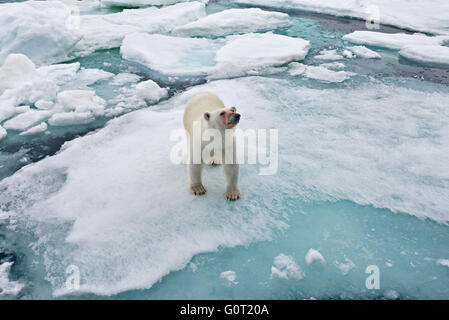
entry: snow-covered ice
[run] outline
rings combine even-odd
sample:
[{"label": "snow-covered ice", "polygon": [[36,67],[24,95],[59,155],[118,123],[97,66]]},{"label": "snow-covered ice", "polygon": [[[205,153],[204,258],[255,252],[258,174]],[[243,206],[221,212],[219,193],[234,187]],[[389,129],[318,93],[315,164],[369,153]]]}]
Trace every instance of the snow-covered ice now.
[{"label": "snow-covered ice", "polygon": [[7,133],[6,129],[4,129],[1,125],[0,127],[0,140],[1,140],[6,137]]},{"label": "snow-covered ice", "polygon": [[71,14],[70,7],[58,1],[29,1],[17,3],[6,3],[0,4],[0,66],[10,53],[21,53],[26,55],[35,63],[40,65],[58,62],[66,60],[69,53],[81,38],[81,35],[74,29],[70,29],[67,25],[67,20]]},{"label": "snow-covered ice", "polygon": [[167,76],[207,76],[211,78],[224,78],[244,75],[252,71],[285,64],[293,60],[302,60],[307,54],[310,47],[309,41],[270,33],[257,34],[253,33],[228,37],[224,39],[184,38],[140,33],[127,36],[124,40],[121,49],[122,56],[126,59],[140,63],[149,68]]},{"label": "snow-covered ice", "polygon": [[440,45],[449,40],[449,36],[429,36],[417,33],[413,34],[399,33],[386,33],[371,31],[355,31],[351,33],[343,36],[343,40],[347,40],[354,43],[373,46],[381,47],[398,50],[403,48],[404,46],[417,45]]},{"label": "snow-covered ice", "polygon": [[166,88],[161,88],[157,83],[152,80],[146,80],[148,81],[143,81],[136,85],[136,91],[137,95],[150,103],[155,103],[164,98],[168,96],[168,89]]},{"label": "snow-covered ice", "polygon": [[362,58],[371,59],[376,59],[381,58],[381,55],[374,51],[365,47],[366,46],[352,46],[347,48],[352,51],[355,55]]},{"label": "snow-covered ice", "polygon": [[46,119],[51,116],[51,112],[47,111],[35,110],[29,110],[29,111],[22,113],[3,123],[3,127],[8,130],[24,130],[31,127],[36,124]]},{"label": "snow-covered ice", "polygon": [[79,55],[86,55],[96,50],[114,48],[120,46],[125,36],[136,32],[157,33],[167,34],[174,28],[196,20],[206,15],[205,4],[194,0],[193,2],[184,2],[169,6],[160,8],[152,7],[141,9],[127,9],[117,13],[104,15],[99,14],[85,15],[80,16],[80,32],[83,36],[74,49],[74,54]]},{"label": "snow-covered ice", "polygon": [[239,283],[235,280],[237,280],[237,276],[235,272],[231,270],[227,271],[225,271],[220,274],[220,278],[226,279],[229,283],[234,285]]},{"label": "snow-covered ice", "polygon": [[404,47],[399,51],[399,55],[404,58],[417,62],[424,65],[442,67],[449,68],[449,47],[444,46],[432,45],[410,45]]},{"label": "snow-covered ice", "polygon": [[300,266],[298,266],[292,257],[282,253],[275,257],[273,264],[275,264],[271,268],[271,277],[272,279],[276,277],[284,279],[292,279],[301,280],[305,275]]},{"label": "snow-covered ice", "polygon": [[342,60],[344,57],[336,52],[338,51],[334,49],[335,50],[322,50],[318,55],[314,56],[315,59],[322,60],[332,60],[330,61],[338,60]]},{"label": "snow-covered ice", "polygon": [[37,134],[43,132],[47,130],[48,126],[45,122],[43,122],[40,124],[30,128],[27,130],[20,133],[20,135],[32,135]]},{"label": "snow-covered ice", "polygon": [[[118,6],[121,7],[127,7],[134,8],[150,6],[165,6],[183,2],[194,1],[192,0],[101,0],[102,5],[108,7]],[[209,0],[204,0],[201,2],[206,2]]]},{"label": "snow-covered ice", "polygon": [[178,36],[201,36],[205,37],[218,36],[224,36],[234,34],[239,34],[273,30],[280,27],[285,27],[290,25],[288,14],[276,12],[265,11],[258,8],[248,8],[246,9],[230,9],[206,16],[182,26],[174,28],[171,34]]},{"label": "snow-covered ice", "polygon": [[13,281],[9,280],[9,275],[11,267],[13,264],[13,262],[5,262],[1,264],[0,265],[0,297],[3,296],[10,295],[14,296],[18,294],[22,289],[24,286],[23,284],[17,281]]},{"label": "snow-covered ice", "polygon": [[270,0],[234,0],[234,2],[244,4],[257,5],[271,8],[290,9],[309,11],[344,17],[351,17],[370,21],[374,20],[386,25],[391,25],[410,30],[426,32],[438,34],[449,34],[449,2],[442,0],[423,1],[419,0],[344,0]]},{"label": "snow-covered ice", "polygon": [[82,112],[77,112],[71,111],[73,112],[62,112],[53,114],[48,121],[49,124],[53,126],[64,126],[81,125],[90,123],[94,121],[95,119],[92,113],[88,111]]},{"label": "snow-covered ice", "polygon": [[[351,72],[343,71],[334,71],[327,68],[325,64],[317,66],[310,66],[295,62],[293,62],[288,65],[289,67],[288,73],[293,76],[302,75],[308,78],[313,79],[324,82],[331,83],[339,83],[344,81],[348,79],[355,74]],[[340,65],[326,65],[329,67],[340,67]]]},{"label": "snow-covered ice", "polygon": [[318,251],[312,248],[308,250],[305,257],[306,263],[310,265],[311,264],[317,262],[326,263],[326,261],[322,254]]}]

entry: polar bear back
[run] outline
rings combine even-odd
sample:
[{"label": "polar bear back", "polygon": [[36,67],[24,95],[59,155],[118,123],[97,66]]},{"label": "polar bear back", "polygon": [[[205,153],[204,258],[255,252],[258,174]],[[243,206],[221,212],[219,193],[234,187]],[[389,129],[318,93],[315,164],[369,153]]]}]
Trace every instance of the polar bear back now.
[{"label": "polar bear back", "polygon": [[192,133],[192,130],[191,132],[193,121],[198,120],[202,122],[204,113],[211,112],[215,110],[225,108],[224,104],[215,94],[209,93],[202,93],[197,95],[190,99],[186,106],[183,119],[184,127],[187,132]]}]

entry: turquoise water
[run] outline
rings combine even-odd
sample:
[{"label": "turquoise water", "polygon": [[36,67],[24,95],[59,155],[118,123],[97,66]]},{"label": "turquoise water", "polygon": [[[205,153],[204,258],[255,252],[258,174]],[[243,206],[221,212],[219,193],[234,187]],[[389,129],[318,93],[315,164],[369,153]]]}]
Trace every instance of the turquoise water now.
[{"label": "turquoise water", "polygon": [[[276,212],[271,213],[283,222],[283,227],[274,230],[270,240],[255,241],[243,246],[228,247],[222,246],[215,252],[196,254],[183,270],[171,271],[150,288],[126,291],[108,296],[89,294],[63,296],[58,298],[165,299],[423,299],[449,299],[449,268],[438,264],[438,259],[449,259],[449,230],[447,225],[427,218],[421,220],[410,213],[379,208],[374,204],[352,201],[330,195],[327,200],[319,197],[303,197],[301,177],[297,175],[298,198],[273,189]],[[359,59],[345,60],[345,70],[358,74],[343,83],[322,83],[315,80],[290,76],[286,71],[264,76],[273,79],[289,80],[299,88],[320,89],[324,96],[336,88],[353,92],[370,85],[373,81],[388,85],[404,87],[427,93],[448,94],[449,70],[422,67],[398,59],[396,51],[370,47],[382,55],[382,59],[369,61]],[[51,298],[53,289],[47,279],[43,261],[49,257],[37,256],[29,246],[44,240],[32,233],[25,233],[33,228],[28,226],[14,230],[0,220],[0,261],[15,261],[9,277],[26,285],[17,296],[4,298]],[[65,142],[102,128],[110,118],[103,117],[88,125],[52,129],[50,134],[39,134],[31,138],[10,134],[0,142],[0,179],[10,176],[22,167],[56,153]],[[363,22],[298,12],[290,12],[292,23],[291,27],[278,29],[275,33],[311,40],[312,47],[303,63],[309,65],[320,64],[312,57],[324,49],[340,49],[348,45],[340,39],[346,33],[363,28]],[[143,80],[152,79],[162,86],[169,86],[171,98],[196,85],[204,83],[206,79],[189,79],[169,80],[149,69],[122,59],[118,49],[97,51],[86,57],[76,59],[69,62],[79,62],[84,68],[98,68],[116,74],[123,72],[136,73]],[[306,275],[301,279],[271,277],[271,270],[275,257],[282,253],[291,257]],[[111,103],[120,92],[106,80],[92,85],[98,95]],[[369,265],[377,265],[380,271],[380,289],[369,289],[364,285],[368,274],[364,272]],[[327,263],[307,265],[305,256],[310,247],[319,250]],[[211,1],[207,7],[208,14],[232,7],[227,1]],[[309,111],[301,109],[301,105],[286,104],[279,104],[279,111],[295,109],[292,118]],[[221,273],[228,270],[235,271],[237,284],[220,277]],[[65,223],[51,238],[62,239],[71,226]],[[4,211],[19,200],[1,198],[0,207]],[[277,93],[273,88],[266,88],[266,95],[275,97]],[[383,27],[382,32],[396,32],[400,30]],[[280,174],[285,175],[292,171],[283,167]],[[239,214],[239,206],[230,209],[233,214]],[[323,153],[323,169],[329,160]],[[377,132],[373,132],[373,140],[377,138]],[[430,174],[429,185],[433,183]],[[292,143],[298,138],[292,137]],[[107,14],[107,9],[100,12]],[[108,12],[120,10],[116,8]]]}]

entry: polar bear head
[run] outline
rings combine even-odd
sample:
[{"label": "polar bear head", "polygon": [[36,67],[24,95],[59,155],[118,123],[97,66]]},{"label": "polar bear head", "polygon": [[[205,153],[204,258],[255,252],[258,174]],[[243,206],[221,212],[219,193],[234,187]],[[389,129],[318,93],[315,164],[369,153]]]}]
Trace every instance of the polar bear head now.
[{"label": "polar bear head", "polygon": [[212,112],[208,112],[204,113],[204,119],[207,121],[209,128],[219,129],[217,130],[231,129],[235,127],[239,122],[241,115],[237,113],[235,107],[228,108],[230,109],[223,108],[215,110]]}]

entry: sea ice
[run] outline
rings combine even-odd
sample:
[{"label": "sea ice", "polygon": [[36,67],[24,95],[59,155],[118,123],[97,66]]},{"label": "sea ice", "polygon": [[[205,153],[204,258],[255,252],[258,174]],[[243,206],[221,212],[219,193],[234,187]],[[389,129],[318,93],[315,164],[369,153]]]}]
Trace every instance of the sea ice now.
[{"label": "sea ice", "polygon": [[148,80],[146,81],[140,82],[136,87],[136,91],[137,95],[145,100],[150,103],[155,103],[164,98],[168,96],[168,89],[166,88],[161,88],[157,83],[152,80]]},{"label": "sea ice", "polygon": [[220,278],[226,279],[229,283],[234,285],[239,283],[235,280],[237,280],[237,278],[236,273],[234,271],[230,270],[231,271],[225,271],[220,274]]},{"label": "sea ice", "polygon": [[[194,1],[192,0],[102,0],[101,2],[103,6],[110,7],[116,6],[123,7],[127,7],[134,8],[150,6],[164,6],[171,5],[182,2]],[[203,0],[201,1],[205,3],[209,1],[207,0]]]},{"label": "sea ice", "polygon": [[322,50],[319,54],[319,55],[314,56],[315,59],[324,60],[342,60],[343,58],[344,57],[337,53],[337,50],[333,49],[335,50]]},{"label": "sea ice", "polygon": [[437,263],[440,265],[444,266],[449,267],[449,259],[439,259],[438,258]]},{"label": "sea ice", "polygon": [[306,262],[310,265],[311,264],[318,261],[319,262],[324,263],[322,264],[326,263],[326,261],[320,252],[316,250],[311,248],[312,249],[309,249],[305,257]]},{"label": "sea ice", "polygon": [[271,278],[278,277],[284,279],[288,279],[293,278],[291,279],[301,280],[305,275],[301,268],[296,263],[292,257],[281,253],[275,257],[274,262],[274,266],[271,267]]},{"label": "sea ice", "polygon": [[380,54],[374,51],[369,49],[364,46],[353,46],[347,48],[352,51],[356,56],[363,58],[370,59],[374,59],[381,58]]},{"label": "sea ice", "polygon": [[183,38],[145,34],[141,33],[128,36],[124,39],[121,49],[121,53],[124,58],[143,64],[147,67],[167,76],[207,76],[212,79],[240,76],[252,71],[281,65],[291,61],[304,59],[310,47],[309,41],[270,33],[256,34],[252,33],[243,35],[231,36],[224,39],[213,40],[200,38]]},{"label": "sea ice", "polygon": [[7,133],[6,129],[4,129],[1,125],[0,127],[0,140],[1,140],[6,137]]},{"label": "sea ice", "polygon": [[284,13],[265,11],[258,8],[249,8],[245,9],[230,9],[206,16],[182,26],[177,27],[173,29],[172,34],[176,36],[201,36],[205,37],[218,36],[224,36],[234,34],[239,34],[273,30],[277,28],[289,26],[290,24],[288,15]]},{"label": "sea ice", "polygon": [[329,69],[322,65],[316,66],[310,66],[294,62],[289,64],[289,74],[294,76],[298,75],[302,75],[308,78],[313,79],[324,82],[331,83],[337,83],[342,82],[348,79],[355,74],[351,72],[343,71],[334,71]]},{"label": "sea ice", "polygon": [[380,22],[382,24],[396,26],[400,28],[438,34],[449,34],[449,3],[445,0],[432,0],[432,2],[417,0],[341,0],[341,1],[329,0],[233,0],[237,3],[262,6],[271,8],[303,10],[345,17],[352,17],[368,21]]},{"label": "sea ice", "polygon": [[58,1],[27,1],[16,3],[6,3],[0,4],[0,63],[1,65],[10,53],[21,53],[26,55],[35,63],[39,65],[58,62],[66,60],[69,53],[81,38],[76,29],[71,29],[66,25],[71,12],[69,7]]},{"label": "sea ice", "polygon": [[24,130],[46,119],[51,116],[51,112],[47,111],[35,110],[29,110],[29,111],[22,113],[3,123],[3,128],[10,130]]},{"label": "sea ice", "polygon": [[434,45],[410,45],[402,48],[399,52],[400,56],[413,61],[417,62],[421,64],[430,66],[449,67],[449,47]]},{"label": "sea ice", "polygon": [[403,48],[404,46],[417,45],[440,45],[449,40],[449,36],[429,36],[422,34],[414,33],[416,34],[394,33],[386,33],[370,31],[355,31],[351,33],[343,36],[343,40],[347,40],[354,43],[381,47],[398,50]]},{"label": "sea ice", "polygon": [[194,1],[192,2],[184,2],[169,6],[160,8],[152,7],[141,9],[126,9],[118,13],[103,15],[82,15],[80,18],[80,31],[83,35],[81,41],[77,43],[74,49],[74,54],[79,55],[86,55],[96,50],[114,48],[120,46],[125,36],[136,32],[157,33],[168,33],[177,26],[183,25],[196,20],[206,15],[205,6],[202,2]]},{"label": "sea ice", "polygon": [[99,116],[104,114],[104,108],[106,104],[105,100],[97,96],[96,95],[94,90],[67,90],[59,93],[57,98],[58,100],[58,104],[66,111],[73,111],[81,113],[91,111],[94,115]]},{"label": "sea ice", "polygon": [[56,113],[52,115],[48,122],[51,126],[65,126],[78,125],[87,124],[93,122],[95,119],[91,112],[88,111],[84,112],[66,112]]},{"label": "sea ice", "polygon": [[13,262],[5,262],[1,264],[0,265],[0,296],[12,295],[13,296],[17,295],[22,289],[24,286],[23,284],[17,281],[13,281],[9,280],[9,274],[11,267],[13,264]]},{"label": "sea ice", "polygon": [[42,123],[33,127],[28,129],[28,130],[21,132],[20,135],[32,135],[43,132],[47,130],[48,126],[45,122],[42,122]]}]

